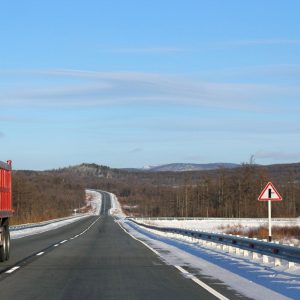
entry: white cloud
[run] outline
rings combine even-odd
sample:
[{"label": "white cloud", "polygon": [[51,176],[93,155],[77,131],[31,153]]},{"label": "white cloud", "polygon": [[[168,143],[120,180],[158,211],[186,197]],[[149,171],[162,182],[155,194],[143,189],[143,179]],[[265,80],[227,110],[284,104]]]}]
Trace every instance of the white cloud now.
[{"label": "white cloud", "polygon": [[116,48],[112,49],[112,52],[120,53],[124,53],[143,54],[167,54],[183,52],[185,51],[185,49],[173,47],[134,47],[130,48]]},{"label": "white cloud", "polygon": [[132,149],[128,152],[132,154],[140,153],[144,151],[143,148],[138,147],[136,148]]},{"label": "white cloud", "polygon": [[[124,105],[132,104],[137,105],[149,104],[154,105],[172,105],[195,106],[252,111],[260,111],[262,107],[268,105],[268,110],[281,109],[280,106],[300,97],[300,88],[296,86],[251,84],[238,84],[207,82],[200,81],[194,78],[185,78],[180,76],[138,72],[102,72],[75,70],[51,70],[49,71],[32,71],[10,72],[10,80],[14,81],[14,85],[7,85],[2,88],[0,96],[0,104],[4,106],[24,105],[41,106],[64,106],[68,107],[83,106]],[[47,78],[47,81],[41,81],[41,78]],[[3,71],[0,75],[5,79]],[[22,80],[26,77],[26,85]]]},{"label": "white cloud", "polygon": [[284,80],[289,80],[286,82],[299,82],[300,76],[300,65],[294,64],[277,64],[273,65],[258,65],[243,67],[231,68],[219,69],[221,70],[208,71],[201,73],[202,77],[211,78],[222,80],[236,80],[237,77],[240,81],[261,82],[270,82],[283,84]]},{"label": "white cloud", "polygon": [[267,39],[255,39],[241,40],[232,42],[233,44],[240,45],[300,45],[300,39],[285,39],[279,38],[271,39],[265,38]]},{"label": "white cloud", "polygon": [[300,152],[293,152],[275,151],[259,151],[255,153],[255,158],[272,160],[275,161],[294,161],[299,160],[300,162]]},{"label": "white cloud", "polygon": [[244,118],[243,116],[235,115],[235,117],[223,115],[216,118],[204,117],[199,118],[195,115],[190,117],[180,116],[176,116],[176,118],[168,117],[149,119],[150,120],[144,119],[143,125],[145,128],[163,131],[171,133],[173,132],[178,133],[180,132],[184,134],[193,133],[201,133],[206,132],[227,134],[225,133],[239,133],[243,135],[255,134],[257,136],[261,136],[284,135],[288,134],[290,135],[299,136],[300,130],[300,125],[298,121],[294,120],[283,121],[281,120],[276,121],[267,119],[265,120],[250,118]]}]

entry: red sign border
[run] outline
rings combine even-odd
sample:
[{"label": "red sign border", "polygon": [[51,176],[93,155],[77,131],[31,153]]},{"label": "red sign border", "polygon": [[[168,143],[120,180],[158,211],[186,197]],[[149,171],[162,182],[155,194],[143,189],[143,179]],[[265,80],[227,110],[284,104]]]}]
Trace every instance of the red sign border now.
[{"label": "red sign border", "polygon": [[[282,197],[275,187],[272,182],[268,182],[264,189],[263,190],[258,198],[258,201],[281,201],[283,200]],[[270,185],[274,190],[278,197],[279,198],[266,198],[262,199],[262,197],[265,192],[268,188]]]}]

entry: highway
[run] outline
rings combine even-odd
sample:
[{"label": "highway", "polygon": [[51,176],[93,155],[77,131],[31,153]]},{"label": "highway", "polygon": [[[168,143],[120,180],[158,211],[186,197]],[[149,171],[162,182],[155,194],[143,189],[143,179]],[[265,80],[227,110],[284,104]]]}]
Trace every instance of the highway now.
[{"label": "highway", "polygon": [[[173,266],[168,265],[161,261],[158,256],[126,233],[120,227],[108,213],[110,206],[109,194],[103,193],[102,210],[101,216],[93,216],[52,231],[12,241],[12,252],[10,261],[0,265],[0,299],[31,299],[69,299],[128,299],[132,300],[137,299],[216,299],[216,297],[195,283],[190,279],[185,277]],[[232,290],[231,296],[228,290],[226,297],[232,299],[236,298]]]}]

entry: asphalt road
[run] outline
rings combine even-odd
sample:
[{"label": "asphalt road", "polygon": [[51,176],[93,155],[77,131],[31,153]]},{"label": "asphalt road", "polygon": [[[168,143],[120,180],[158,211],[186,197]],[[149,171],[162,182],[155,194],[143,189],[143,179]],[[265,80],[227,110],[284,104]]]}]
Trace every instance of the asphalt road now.
[{"label": "asphalt road", "polygon": [[[173,299],[216,299],[214,296],[184,276],[174,267],[165,264],[152,252],[143,245],[125,233],[108,213],[110,206],[109,196],[105,193],[101,216],[88,218],[55,230],[26,238],[12,241],[13,252],[9,263],[0,264],[0,299],[26,299],[30,300],[39,299],[45,300],[50,299],[78,299],[82,300],[97,299]],[[15,266],[21,267],[11,273],[6,272]]]}]

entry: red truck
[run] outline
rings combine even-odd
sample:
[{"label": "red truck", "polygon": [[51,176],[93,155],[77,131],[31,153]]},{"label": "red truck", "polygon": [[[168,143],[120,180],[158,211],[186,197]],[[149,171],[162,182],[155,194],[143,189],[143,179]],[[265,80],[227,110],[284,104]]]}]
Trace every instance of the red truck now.
[{"label": "red truck", "polygon": [[0,261],[2,262],[9,259],[10,249],[10,243],[9,222],[9,218],[13,215],[12,202],[12,161],[2,162],[0,160]]}]

